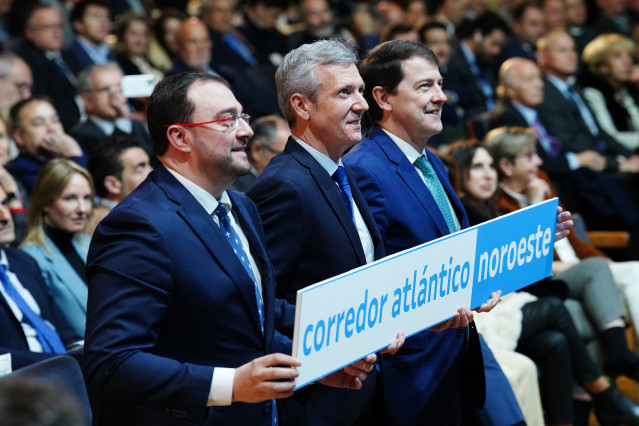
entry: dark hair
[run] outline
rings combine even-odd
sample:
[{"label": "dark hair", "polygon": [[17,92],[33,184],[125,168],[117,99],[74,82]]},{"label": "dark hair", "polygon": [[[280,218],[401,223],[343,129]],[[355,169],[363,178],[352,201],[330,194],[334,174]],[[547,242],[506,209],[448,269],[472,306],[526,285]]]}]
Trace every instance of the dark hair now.
[{"label": "dark hair", "polygon": [[389,41],[394,40],[395,36],[408,33],[412,31],[416,31],[416,29],[409,25],[401,23],[390,27],[385,36],[383,41]]},{"label": "dark hair", "polygon": [[171,9],[163,11],[161,16],[154,22],[153,27],[153,34],[156,40],[164,50],[170,58],[175,52],[171,52],[165,40],[165,31],[164,26],[165,22],[171,19],[176,19],[181,21],[187,18],[186,14],[182,12]]},{"label": "dark hair", "polygon": [[272,117],[264,117],[258,120],[250,126],[255,134],[248,140],[246,150],[248,152],[250,152],[254,141],[258,140],[263,144],[268,146],[272,144],[272,141],[277,131],[277,123],[276,118]]},{"label": "dark hair", "polygon": [[512,17],[514,22],[521,22],[526,12],[529,8],[532,8],[541,9],[539,5],[531,3],[526,2],[521,4],[516,7],[515,8],[512,13]]},{"label": "dark hair", "polygon": [[117,41],[114,49],[116,53],[124,54],[128,53],[124,45],[124,37],[126,32],[131,25],[136,22],[142,22],[146,27],[149,38],[151,35],[151,21],[146,15],[130,10],[117,16],[115,27],[115,34]]},{"label": "dark hair", "polygon": [[9,114],[10,122],[12,123],[12,127],[11,131],[21,127],[20,118],[20,114],[22,110],[28,105],[33,102],[47,102],[55,108],[52,101],[48,96],[42,95],[35,95],[29,98],[21,100],[14,104],[10,110]]},{"label": "dark hair", "polygon": [[386,92],[394,94],[400,82],[404,79],[403,62],[413,57],[420,57],[437,66],[439,65],[438,59],[431,50],[419,43],[401,40],[395,40],[380,44],[371,50],[361,66],[360,71],[361,76],[365,84],[365,91],[364,95],[369,107],[368,113],[373,122],[377,122],[382,119],[383,114],[372,95],[372,89],[377,86],[381,86]]},{"label": "dark hair", "polygon": [[466,178],[471,166],[476,153],[480,149],[484,149],[490,155],[494,162],[495,169],[497,169],[496,159],[490,147],[476,140],[468,140],[454,143],[449,149],[448,153],[452,158],[456,165],[457,174],[456,179],[458,184],[457,191],[464,204],[468,205],[474,209],[487,219],[492,219],[500,215],[499,214],[493,197],[487,200],[478,200],[468,193],[466,187]]},{"label": "dark hair", "polygon": [[105,8],[109,11],[109,4],[104,0],[81,0],[77,3],[76,3],[71,12],[69,18],[71,23],[82,20],[89,6],[96,6]]},{"label": "dark hair", "polygon": [[434,20],[432,20],[427,22],[419,28],[418,32],[419,34],[420,42],[425,44],[426,43],[426,39],[425,34],[426,32],[432,29],[440,29],[446,32],[447,32],[447,28],[446,27],[442,22]]},{"label": "dark hair", "polygon": [[88,170],[92,175],[95,187],[96,194],[100,197],[104,197],[108,195],[104,183],[104,178],[108,176],[113,176],[121,180],[124,169],[124,164],[121,157],[126,150],[137,147],[141,149],[141,145],[137,138],[122,132],[114,132],[110,137],[97,144],[93,144],[90,148],[88,154]]},{"label": "dark hair", "polygon": [[493,12],[487,12],[480,15],[468,24],[467,31],[464,35],[465,38],[472,36],[478,29],[483,37],[490,34],[496,30],[500,30],[509,35],[510,29],[508,25],[500,16]]},{"label": "dark hair", "polygon": [[155,87],[149,99],[147,112],[148,128],[154,144],[154,151],[157,156],[165,154],[169,146],[169,142],[166,135],[168,125],[176,123],[187,123],[191,121],[195,106],[188,97],[188,91],[191,85],[198,81],[210,81],[220,83],[230,88],[229,83],[221,77],[205,72],[189,72],[170,76],[160,81]]}]

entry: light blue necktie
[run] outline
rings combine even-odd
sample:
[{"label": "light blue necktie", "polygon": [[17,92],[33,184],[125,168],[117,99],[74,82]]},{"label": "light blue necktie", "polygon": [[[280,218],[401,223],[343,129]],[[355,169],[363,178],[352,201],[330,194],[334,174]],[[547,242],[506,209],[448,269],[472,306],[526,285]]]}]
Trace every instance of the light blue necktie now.
[{"label": "light blue necktie", "polygon": [[[231,224],[228,211],[221,202],[213,213],[219,218],[219,225],[222,232],[252,280],[255,286],[255,292],[262,334],[264,334],[264,325],[263,302],[259,288],[247,255],[246,249],[243,245],[237,233]],[[276,402],[273,398],[272,403],[272,425],[275,426],[278,424],[278,415]]]},{"label": "light blue necktie", "polygon": [[339,166],[332,176],[332,177],[338,184],[340,191],[341,196],[344,203],[354,223],[353,201],[352,194],[345,170],[343,166]]},{"label": "light blue necktie", "polygon": [[452,212],[447,199],[447,195],[441,183],[432,166],[425,156],[422,155],[416,160],[414,164],[422,173],[427,187],[434,199],[438,207],[446,222],[451,233],[459,231],[458,230],[454,220]]},{"label": "light blue necktie", "polygon": [[237,233],[231,224],[227,209],[221,202],[213,213],[219,218],[219,225],[222,232],[254,284],[261,329],[262,333],[264,333],[264,327],[263,304],[261,293],[259,288],[248,257],[246,248],[243,245]]},{"label": "light blue necktie", "polygon": [[15,303],[21,311],[24,318],[32,327],[35,331],[36,335],[42,346],[44,352],[49,353],[62,354],[66,353],[66,348],[55,329],[45,322],[42,317],[32,310],[11,282],[6,272],[6,266],[0,263],[0,277],[6,293]]}]

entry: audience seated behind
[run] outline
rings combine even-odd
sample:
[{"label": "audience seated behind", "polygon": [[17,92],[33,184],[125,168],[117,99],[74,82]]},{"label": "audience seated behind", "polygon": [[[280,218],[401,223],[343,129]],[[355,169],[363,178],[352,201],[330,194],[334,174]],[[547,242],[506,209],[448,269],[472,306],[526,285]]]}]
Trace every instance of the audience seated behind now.
[{"label": "audience seated behind", "polygon": [[[483,335],[491,346],[520,351],[534,360],[540,369],[540,385],[546,420],[548,424],[574,423],[572,408],[572,385],[573,379],[585,387],[592,396],[597,417],[602,422],[618,413],[614,410],[607,413],[603,407],[615,400],[620,410],[624,413],[626,421],[637,421],[639,417],[639,407],[621,396],[616,388],[603,376],[602,372],[589,355],[566,308],[559,297],[551,296],[537,297],[530,293],[545,284],[538,283],[506,296],[490,314],[480,314],[476,321]],[[458,166],[458,178],[463,203],[469,214],[469,218],[477,223],[498,216],[498,211],[493,199],[497,186],[497,162],[489,148],[477,142],[455,144],[450,150]],[[512,318],[520,318],[520,322],[513,322]],[[560,283],[556,282],[551,285],[556,288]]]}]

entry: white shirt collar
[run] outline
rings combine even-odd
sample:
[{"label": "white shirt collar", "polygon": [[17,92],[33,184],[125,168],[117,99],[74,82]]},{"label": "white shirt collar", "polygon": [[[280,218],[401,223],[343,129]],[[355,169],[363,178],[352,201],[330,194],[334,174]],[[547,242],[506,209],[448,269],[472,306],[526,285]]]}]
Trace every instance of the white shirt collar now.
[{"label": "white shirt collar", "polygon": [[415,149],[412,145],[393,134],[386,130],[382,128],[382,129],[397,146],[404,154],[412,165],[422,154],[427,156],[425,148],[421,153]]},{"label": "white shirt collar", "polygon": [[219,203],[224,204],[230,213],[232,206],[229,196],[225,190],[218,201],[213,195],[177,172],[168,168],[167,169],[191,194],[199,202],[209,215],[213,214]]},{"label": "white shirt collar", "polygon": [[324,154],[315,149],[300,139],[292,135],[292,137],[295,141],[313,156],[328,173],[331,177],[333,175],[339,166],[343,166],[342,165],[341,157],[337,163]]}]

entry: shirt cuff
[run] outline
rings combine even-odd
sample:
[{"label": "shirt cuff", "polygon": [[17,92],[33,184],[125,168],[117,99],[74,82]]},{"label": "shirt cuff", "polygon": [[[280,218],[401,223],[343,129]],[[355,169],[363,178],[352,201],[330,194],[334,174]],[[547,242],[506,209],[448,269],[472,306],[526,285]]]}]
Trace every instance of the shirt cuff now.
[{"label": "shirt cuff", "polygon": [[568,162],[568,164],[571,170],[575,170],[581,167],[577,158],[576,154],[572,152],[566,152],[565,156]]},{"label": "shirt cuff", "polygon": [[222,406],[231,405],[232,401],[233,384],[235,369],[231,368],[216,367],[214,370],[208,399],[207,406]]}]

